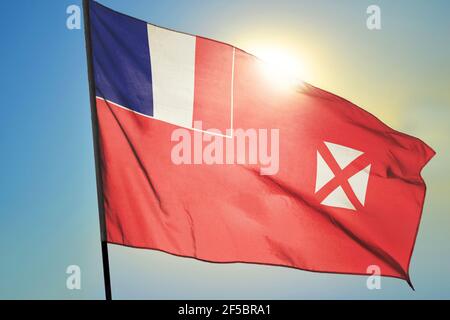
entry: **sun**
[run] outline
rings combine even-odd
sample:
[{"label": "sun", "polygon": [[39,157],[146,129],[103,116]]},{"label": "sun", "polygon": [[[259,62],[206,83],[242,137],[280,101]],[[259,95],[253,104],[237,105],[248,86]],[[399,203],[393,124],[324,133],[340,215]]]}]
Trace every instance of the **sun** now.
[{"label": "sun", "polygon": [[307,77],[307,70],[301,59],[284,48],[280,47],[261,46],[252,48],[251,53],[261,59],[264,63],[265,73],[282,86],[289,86],[301,84],[304,82]]}]

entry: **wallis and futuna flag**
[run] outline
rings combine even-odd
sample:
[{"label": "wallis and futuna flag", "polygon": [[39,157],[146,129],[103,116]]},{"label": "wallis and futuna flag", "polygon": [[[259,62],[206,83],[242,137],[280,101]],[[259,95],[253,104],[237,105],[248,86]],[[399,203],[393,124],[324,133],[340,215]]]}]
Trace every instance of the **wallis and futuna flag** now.
[{"label": "wallis and futuna flag", "polygon": [[354,274],[367,274],[372,271],[368,266],[378,266],[382,275],[409,280],[409,265],[420,221],[425,195],[425,184],[419,173],[435,152],[420,140],[392,129],[372,115],[348,101],[305,83],[285,82],[261,60],[233,46],[205,38],[164,29],[113,11],[91,0],[90,18],[93,76],[95,82],[99,153],[107,242],[132,247],[152,249],[211,262],[241,262],[283,266],[312,271]]}]

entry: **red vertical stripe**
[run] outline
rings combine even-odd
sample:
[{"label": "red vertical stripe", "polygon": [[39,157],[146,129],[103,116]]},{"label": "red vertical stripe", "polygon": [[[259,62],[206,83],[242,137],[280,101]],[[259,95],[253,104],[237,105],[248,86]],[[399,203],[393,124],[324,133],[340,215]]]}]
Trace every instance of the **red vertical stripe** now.
[{"label": "red vertical stripe", "polygon": [[219,129],[225,134],[226,129],[231,129],[232,106],[231,101],[233,50],[231,46],[203,38],[197,37],[196,46],[195,77],[194,100],[194,110],[193,121],[202,121],[203,130],[213,129]]}]

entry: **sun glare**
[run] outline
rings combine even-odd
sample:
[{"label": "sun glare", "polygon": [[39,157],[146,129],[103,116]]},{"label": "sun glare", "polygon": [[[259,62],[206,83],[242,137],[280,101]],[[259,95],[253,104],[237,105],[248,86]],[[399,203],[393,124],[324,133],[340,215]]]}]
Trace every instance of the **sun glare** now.
[{"label": "sun glare", "polygon": [[267,47],[265,48],[256,48],[251,52],[253,53],[264,62],[265,73],[272,79],[284,87],[291,86],[301,85],[306,77],[306,69],[301,60],[288,53],[288,51],[280,48],[273,48]]}]

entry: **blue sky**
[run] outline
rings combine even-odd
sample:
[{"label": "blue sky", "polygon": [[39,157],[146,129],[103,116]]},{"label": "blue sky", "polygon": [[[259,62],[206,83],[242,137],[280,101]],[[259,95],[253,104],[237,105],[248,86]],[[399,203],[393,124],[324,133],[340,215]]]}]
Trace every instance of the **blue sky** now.
[{"label": "blue sky", "polygon": [[[276,298],[292,299],[349,298],[386,299],[397,298],[450,298],[450,281],[447,276],[450,265],[450,210],[448,161],[450,106],[450,45],[448,41],[450,3],[446,1],[358,1],[288,1],[186,1],[104,0],[100,2],[123,12],[159,25],[228,42],[256,54],[257,47],[279,47],[303,63],[308,82],[352,100],[395,128],[422,138],[439,153],[422,173],[429,187],[422,222],[412,262],[411,275],[417,291],[411,291],[405,282],[393,279],[383,279],[381,291],[366,290],[364,277],[311,273],[283,268],[247,265],[219,265],[179,258],[156,252],[116,247],[110,248],[114,298]],[[2,44],[1,70],[2,104],[0,122],[1,170],[0,199],[0,299],[103,299],[103,287],[92,141],[83,31],[66,29],[66,7],[81,1],[43,1],[21,0],[0,3],[4,16],[0,21]],[[382,31],[368,31],[365,24],[367,5],[377,3],[382,9]],[[82,291],[70,291],[65,288],[66,267],[72,264],[80,265],[82,272]]]}]

